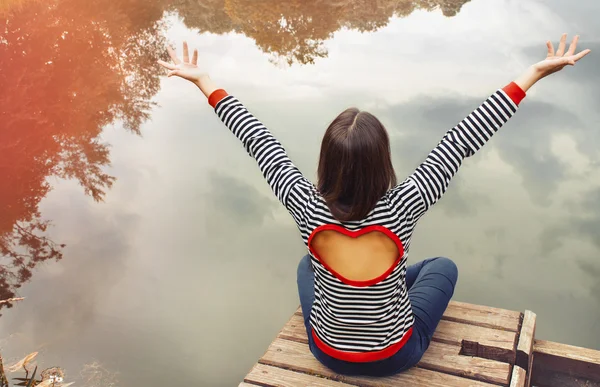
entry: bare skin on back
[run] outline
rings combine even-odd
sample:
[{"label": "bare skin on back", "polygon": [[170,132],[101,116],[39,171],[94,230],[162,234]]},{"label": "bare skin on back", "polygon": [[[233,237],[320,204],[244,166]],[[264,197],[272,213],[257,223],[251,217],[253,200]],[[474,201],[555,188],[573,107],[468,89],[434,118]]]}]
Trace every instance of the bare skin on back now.
[{"label": "bare skin on back", "polygon": [[311,241],[311,246],[321,260],[344,278],[357,281],[367,281],[375,278],[386,272],[398,258],[399,254],[398,248],[393,240],[381,232],[373,231],[354,238],[329,229],[317,233]]}]

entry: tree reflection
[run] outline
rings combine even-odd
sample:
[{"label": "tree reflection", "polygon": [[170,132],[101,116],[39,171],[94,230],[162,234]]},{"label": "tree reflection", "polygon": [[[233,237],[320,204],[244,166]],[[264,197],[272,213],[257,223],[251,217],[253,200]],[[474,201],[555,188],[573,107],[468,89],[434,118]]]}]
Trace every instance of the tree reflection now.
[{"label": "tree reflection", "polygon": [[39,203],[51,188],[46,178],[52,176],[76,180],[94,200],[101,201],[115,179],[102,170],[109,164],[109,148],[98,139],[103,127],[119,119],[127,129],[139,134],[140,125],[148,118],[151,98],[159,89],[158,71],[155,64],[166,43],[161,31],[162,8],[139,4],[140,0],[115,2],[106,0],[83,3],[75,0],[23,1],[4,14],[0,22],[0,56],[2,63],[0,74],[0,179],[0,249],[3,259],[0,269],[0,299],[12,298],[19,287],[32,276],[32,271],[39,262],[62,258],[61,247],[44,236],[48,223],[42,219],[38,210]]},{"label": "tree reflection", "polygon": [[[188,27],[219,34],[236,31],[253,38],[260,49],[290,63],[308,64],[328,54],[322,43],[341,27],[371,32],[386,25],[392,16],[405,16],[418,9],[431,10],[438,8],[447,16],[455,15],[467,0],[290,0],[285,2],[272,0],[110,0],[82,1],[78,0],[5,0],[0,3],[0,177],[0,255],[0,299],[12,298],[22,284],[31,278],[33,269],[41,262],[62,259],[62,246],[44,236],[49,223],[41,217],[38,205],[51,189],[48,177],[75,179],[94,200],[101,201],[115,179],[104,171],[110,162],[108,145],[99,140],[102,128],[118,120],[132,133],[139,133],[141,124],[148,119],[153,97],[159,89],[159,70],[155,60],[165,56],[164,12],[177,12]],[[4,302],[0,307],[12,305]]]},{"label": "tree reflection", "polygon": [[303,64],[314,63],[315,58],[327,57],[327,51],[323,45],[324,41],[332,37],[333,33],[342,28],[354,29],[363,32],[371,32],[387,25],[391,17],[404,17],[416,10],[432,11],[439,8],[445,16],[455,16],[468,0],[291,0],[285,2],[272,0],[175,0],[173,6],[188,27],[215,33],[238,32],[254,39],[257,45],[265,52],[272,54],[274,59],[284,59],[289,65],[297,62]]}]

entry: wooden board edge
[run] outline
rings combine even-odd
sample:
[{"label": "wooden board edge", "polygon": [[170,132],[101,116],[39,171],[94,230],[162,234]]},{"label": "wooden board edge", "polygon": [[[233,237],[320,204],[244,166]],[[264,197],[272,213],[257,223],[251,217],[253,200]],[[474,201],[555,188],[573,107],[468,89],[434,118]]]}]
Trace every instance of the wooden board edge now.
[{"label": "wooden board edge", "polygon": [[529,372],[530,372],[532,364],[532,356],[534,344],[536,324],[536,314],[526,309],[524,316],[519,335],[516,352],[516,362],[515,364]]},{"label": "wooden board edge", "polygon": [[566,344],[554,342],[546,340],[542,340],[534,339],[534,352],[540,354],[563,357],[575,360],[579,360],[594,364],[600,365],[600,351],[598,350]]},{"label": "wooden board edge", "polygon": [[513,370],[511,380],[509,387],[524,387],[526,386],[527,378],[527,372],[522,368],[516,365],[514,367],[513,365]]}]

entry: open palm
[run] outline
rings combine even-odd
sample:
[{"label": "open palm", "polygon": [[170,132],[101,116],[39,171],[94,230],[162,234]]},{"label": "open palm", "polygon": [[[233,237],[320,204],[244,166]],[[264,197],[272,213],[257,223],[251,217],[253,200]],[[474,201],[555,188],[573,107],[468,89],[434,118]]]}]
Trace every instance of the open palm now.
[{"label": "open palm", "polygon": [[191,60],[190,60],[187,42],[183,41],[183,60],[179,59],[174,50],[170,47],[166,47],[173,63],[170,63],[159,60],[158,63],[169,70],[168,77],[177,76],[193,82],[197,82],[201,78],[207,74],[203,71],[201,71],[197,64],[198,58],[198,51],[195,49]]},{"label": "open palm", "polygon": [[575,54],[579,36],[575,36],[568,50],[565,53],[566,47],[567,34],[563,34],[560,41],[557,52],[555,52],[553,44],[549,41],[547,42],[548,52],[546,59],[534,65],[535,69],[539,71],[544,76],[546,76],[561,70],[566,66],[569,65],[573,66],[578,61],[591,52],[592,51],[588,49]]}]

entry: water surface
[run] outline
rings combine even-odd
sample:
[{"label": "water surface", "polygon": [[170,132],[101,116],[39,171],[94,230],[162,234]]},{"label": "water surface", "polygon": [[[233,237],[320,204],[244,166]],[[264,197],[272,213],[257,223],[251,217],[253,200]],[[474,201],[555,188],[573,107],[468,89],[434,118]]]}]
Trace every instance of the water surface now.
[{"label": "water surface", "polygon": [[[596,51],[579,64],[533,87],[514,119],[478,154],[467,161],[445,197],[423,218],[414,236],[410,257],[413,262],[432,256],[450,256],[461,270],[454,299],[516,310],[532,309],[538,316],[537,337],[600,350],[600,182],[599,177],[600,27],[595,19],[600,7],[596,0],[564,1],[457,0],[453,1],[328,1],[216,0],[204,1],[12,0],[0,6],[0,198],[1,298],[24,296],[26,300],[1,310],[0,332],[2,355],[11,361],[37,350],[41,367],[62,366],[81,385],[111,386],[110,375],[118,372],[119,386],[237,385],[297,307],[295,268],[305,250],[293,221],[275,199],[254,162],[217,118],[198,89],[180,79],[167,79],[154,62],[165,55],[164,45],[185,39],[200,51],[200,62],[219,85],[238,97],[271,129],[306,176],[314,179],[320,141],[327,124],[345,107],[356,106],[378,115],[391,134],[394,164],[400,179],[410,173],[448,130],[493,92],[545,55],[544,42],[565,32],[582,34],[581,46]],[[104,367],[100,380],[85,382],[79,372],[95,361]]]}]

